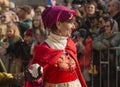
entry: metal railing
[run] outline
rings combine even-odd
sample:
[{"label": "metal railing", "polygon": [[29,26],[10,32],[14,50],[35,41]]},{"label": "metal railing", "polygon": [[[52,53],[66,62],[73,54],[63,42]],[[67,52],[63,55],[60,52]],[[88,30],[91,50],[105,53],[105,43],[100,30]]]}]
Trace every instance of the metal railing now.
[{"label": "metal railing", "polygon": [[[114,87],[120,87],[120,85],[117,85],[120,83],[119,79],[120,65],[119,63],[118,65],[118,60],[120,60],[119,57],[120,59],[120,55],[118,55],[118,50],[120,50],[120,47],[112,47],[108,49],[107,49],[103,51],[104,50],[100,50],[98,51],[99,55],[98,54],[99,58],[99,77],[96,79],[99,79],[99,87],[111,87],[111,80],[114,78],[111,78],[111,67],[110,67],[112,63],[111,62],[111,55],[112,55],[115,62],[115,66],[114,66],[116,70],[115,71],[115,82]],[[92,82],[91,80],[91,87],[97,87],[93,84],[95,84],[95,78],[93,74],[91,76],[92,80],[91,78]],[[93,63],[94,66],[94,62],[93,61],[95,56],[94,56],[92,52],[92,60],[91,60]],[[107,66],[105,68],[107,69],[103,70],[104,67],[102,66]],[[103,82],[105,81],[103,81],[105,78],[106,82],[104,84]],[[107,74],[103,75],[104,71],[106,73]],[[103,54],[104,51],[105,51],[107,52]],[[106,86],[102,85],[105,84],[106,84]],[[105,58],[107,59],[104,59]]]}]

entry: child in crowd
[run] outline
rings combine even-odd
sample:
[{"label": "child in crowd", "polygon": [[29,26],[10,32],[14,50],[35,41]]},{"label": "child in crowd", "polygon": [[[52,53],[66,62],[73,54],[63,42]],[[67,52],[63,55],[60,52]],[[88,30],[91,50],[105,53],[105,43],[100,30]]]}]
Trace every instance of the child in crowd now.
[{"label": "child in crowd", "polygon": [[30,62],[30,61],[32,57],[32,55],[30,53],[31,48],[33,41],[32,34],[33,36],[33,30],[31,29],[27,29],[29,30],[25,31],[24,35],[23,39],[24,37],[24,42],[22,43],[23,47],[22,45],[23,52],[22,55],[23,65],[23,69],[27,67]]}]

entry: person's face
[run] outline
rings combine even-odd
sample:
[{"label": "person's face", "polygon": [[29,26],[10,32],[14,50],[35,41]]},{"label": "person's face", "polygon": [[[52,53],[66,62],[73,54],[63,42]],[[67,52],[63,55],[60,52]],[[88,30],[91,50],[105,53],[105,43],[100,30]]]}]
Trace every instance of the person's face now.
[{"label": "person's face", "polygon": [[39,27],[40,23],[40,20],[38,19],[34,19],[33,24],[35,27]]},{"label": "person's face", "polygon": [[92,4],[90,4],[86,6],[86,10],[88,15],[92,15],[95,14],[95,10],[96,10],[94,5]]},{"label": "person's face", "polygon": [[5,12],[6,13],[1,14],[1,22],[3,23],[7,23],[11,21],[11,18],[9,13]]},{"label": "person's face", "polygon": [[24,41],[28,44],[32,44],[32,37],[30,36],[24,35]]},{"label": "person's face", "polygon": [[35,37],[36,41],[40,41],[42,37],[41,38],[40,30],[38,29],[36,30],[35,31]]},{"label": "person's face", "polygon": [[24,19],[25,17],[25,11],[21,9],[19,9],[18,14],[19,18]]},{"label": "person's face", "polygon": [[113,2],[111,2],[109,3],[108,12],[110,12],[111,13],[115,11],[115,4],[114,6]]},{"label": "person's face", "polygon": [[104,19],[101,17],[100,17],[99,21],[98,24],[99,22],[99,27],[104,27],[105,23]]},{"label": "person's face", "polygon": [[13,30],[9,28],[7,30],[7,35],[8,37],[12,37],[14,34],[14,30]]},{"label": "person's face", "polygon": [[72,20],[69,21],[61,23],[63,22],[60,22],[60,24],[59,28],[58,28],[61,36],[69,37],[68,36],[70,37],[72,32],[72,28],[73,30],[75,28],[74,21]]},{"label": "person's face", "polygon": [[111,28],[110,21],[107,21],[105,24],[105,33],[111,33]]}]

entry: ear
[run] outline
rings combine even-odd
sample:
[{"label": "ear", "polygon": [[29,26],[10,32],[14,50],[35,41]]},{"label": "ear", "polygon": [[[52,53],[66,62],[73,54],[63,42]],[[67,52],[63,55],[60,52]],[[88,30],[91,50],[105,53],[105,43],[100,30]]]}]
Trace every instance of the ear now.
[{"label": "ear", "polygon": [[58,29],[59,30],[60,30],[61,24],[62,23],[58,21],[57,23],[56,21],[56,26]]}]

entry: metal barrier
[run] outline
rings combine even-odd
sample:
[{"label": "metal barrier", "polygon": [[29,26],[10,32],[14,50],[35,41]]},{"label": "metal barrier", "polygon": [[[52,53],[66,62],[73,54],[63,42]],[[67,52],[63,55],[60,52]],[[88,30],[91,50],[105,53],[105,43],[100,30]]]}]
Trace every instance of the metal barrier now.
[{"label": "metal barrier", "polygon": [[120,47],[113,47],[109,49],[111,50],[115,50],[116,55],[115,60],[116,58],[116,87],[120,87],[118,85],[119,81],[118,83],[119,78],[118,80],[119,75],[118,77],[120,69],[120,68],[118,60],[119,60],[120,56],[119,57],[117,51],[120,50]]},{"label": "metal barrier", "polygon": [[[120,66],[118,63],[118,60],[120,60],[119,57],[120,59],[120,55],[117,54],[117,50],[120,50],[120,47],[114,47],[107,49],[103,51],[104,50],[100,50],[98,51],[99,55],[98,54],[99,58],[99,78],[98,76],[99,81],[99,85],[97,87],[99,86],[100,87],[111,87],[111,81],[112,79],[113,81],[113,77],[111,80],[111,72],[110,73],[111,69],[111,54],[113,56],[115,63],[115,85],[113,82],[114,86],[115,87],[120,87],[120,85],[118,85],[120,82],[120,80],[118,83],[119,78]],[[94,84],[95,79],[94,81],[95,78],[93,74],[92,73],[91,78],[92,76],[91,87],[95,87],[97,86],[94,86],[95,82]],[[94,56],[92,53],[92,62],[94,60]],[[102,66],[107,66],[105,68],[107,69],[103,70],[104,67]],[[106,82],[104,84],[103,82],[105,81],[103,81],[105,78]],[[105,73],[107,74],[103,75],[105,71]],[[105,53],[102,52],[106,51],[105,52]],[[105,58],[107,59],[104,59]],[[93,64],[94,66],[94,63]]]}]

